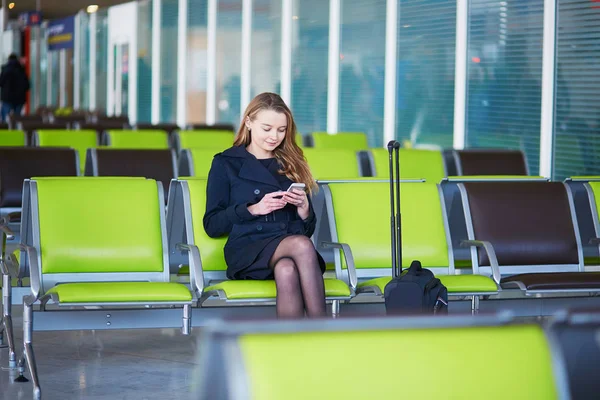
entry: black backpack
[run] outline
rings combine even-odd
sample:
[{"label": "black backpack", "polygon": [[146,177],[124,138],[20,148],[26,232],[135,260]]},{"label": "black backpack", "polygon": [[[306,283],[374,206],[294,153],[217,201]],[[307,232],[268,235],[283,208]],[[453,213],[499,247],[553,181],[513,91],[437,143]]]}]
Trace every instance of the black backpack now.
[{"label": "black backpack", "polygon": [[415,260],[411,262],[411,266],[398,277],[393,278],[385,287],[384,294],[386,311],[388,315],[409,314],[447,314],[448,310],[447,289],[433,273],[427,269],[423,269],[420,262]]},{"label": "black backpack", "polygon": [[[385,286],[384,297],[387,315],[406,314],[448,314],[447,288],[434,275],[430,270],[422,268],[420,261],[414,260],[408,270],[402,271],[401,217],[400,206],[399,143],[393,140],[388,143],[390,179],[391,230],[392,280]],[[393,168],[393,153],[394,149],[396,154],[395,172]],[[394,182],[396,187],[394,192]],[[394,171],[396,176],[394,180]]]}]

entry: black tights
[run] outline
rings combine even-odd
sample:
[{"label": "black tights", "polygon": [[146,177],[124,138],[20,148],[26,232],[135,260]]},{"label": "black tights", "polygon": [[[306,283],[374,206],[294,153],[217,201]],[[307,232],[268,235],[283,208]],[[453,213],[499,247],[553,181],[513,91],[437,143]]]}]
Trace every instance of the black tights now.
[{"label": "black tights", "polygon": [[311,240],[305,236],[295,235],[286,238],[279,244],[270,261],[269,266],[274,270],[277,292],[276,305],[278,318],[302,318],[306,308],[306,315],[312,318],[325,317],[325,294],[323,276],[319,266],[316,250]]}]

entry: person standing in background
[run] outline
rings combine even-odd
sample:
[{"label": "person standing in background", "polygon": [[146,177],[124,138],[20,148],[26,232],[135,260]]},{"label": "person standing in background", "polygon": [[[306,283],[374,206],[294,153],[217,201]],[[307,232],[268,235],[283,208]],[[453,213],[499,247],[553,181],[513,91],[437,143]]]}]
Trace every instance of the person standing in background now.
[{"label": "person standing in background", "polygon": [[8,61],[2,68],[0,75],[1,101],[2,101],[1,112],[2,121],[6,122],[7,118],[11,111],[16,115],[20,115],[23,107],[26,101],[26,95],[30,88],[30,83],[25,70],[15,54],[10,54]]}]

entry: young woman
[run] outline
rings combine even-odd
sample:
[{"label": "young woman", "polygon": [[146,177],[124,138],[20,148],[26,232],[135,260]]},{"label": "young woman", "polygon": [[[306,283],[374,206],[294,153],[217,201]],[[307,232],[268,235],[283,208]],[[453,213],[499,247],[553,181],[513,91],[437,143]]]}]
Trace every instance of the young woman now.
[{"label": "young woman", "polygon": [[[277,315],[281,318],[301,318],[305,313],[310,317],[323,317],[325,313],[325,299],[323,275],[325,268],[325,263],[310,239],[315,229],[316,219],[309,196],[317,187],[302,152],[295,142],[296,127],[290,110],[278,95],[271,93],[262,93],[254,98],[247,107],[233,146],[214,157],[208,179],[206,212],[203,220],[205,230],[210,237],[229,236],[223,252],[228,266],[227,274],[230,279],[249,279],[260,280],[275,279],[277,291]],[[304,183],[306,189],[287,190],[292,183]]]}]

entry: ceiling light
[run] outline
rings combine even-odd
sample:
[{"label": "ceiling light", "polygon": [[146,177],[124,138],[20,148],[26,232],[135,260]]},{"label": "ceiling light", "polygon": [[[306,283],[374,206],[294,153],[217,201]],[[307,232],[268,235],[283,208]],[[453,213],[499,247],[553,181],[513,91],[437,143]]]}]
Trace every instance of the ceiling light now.
[{"label": "ceiling light", "polygon": [[89,5],[87,8],[87,13],[93,13],[97,12],[98,8],[99,8],[98,5]]},{"label": "ceiling light", "polygon": [[8,7],[10,8],[8,9],[13,9],[15,7],[15,3],[9,3]]}]

